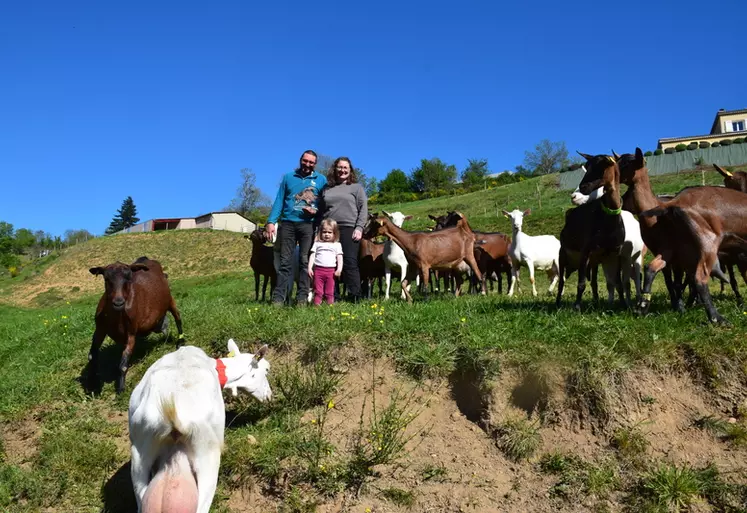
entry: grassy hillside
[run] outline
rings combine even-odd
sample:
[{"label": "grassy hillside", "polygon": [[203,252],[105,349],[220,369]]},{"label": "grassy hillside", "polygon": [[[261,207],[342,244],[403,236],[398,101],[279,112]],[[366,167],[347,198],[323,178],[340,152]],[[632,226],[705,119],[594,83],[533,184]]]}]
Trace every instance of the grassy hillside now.
[{"label": "grassy hillside", "polygon": [[[569,308],[575,280],[561,310],[547,294],[514,296],[496,295],[455,298],[444,294],[410,305],[398,300],[308,308],[279,309],[253,301],[253,279],[248,271],[249,245],[240,234],[202,231],[175,231],[101,238],[76,247],[0,284],[0,377],[0,510],[12,512],[132,512],[135,504],[129,477],[128,396],[150,365],[174,348],[175,336],[153,335],[137,342],[124,395],[113,395],[121,348],[106,340],[98,367],[105,386],[99,395],[84,389],[94,307],[103,284],[87,272],[90,266],[146,255],[164,262],[189,342],[214,357],[223,356],[230,336],[246,351],[268,342],[274,402],[265,405],[226,394],[227,429],[214,512],[479,512],[746,511],[747,500],[747,316],[729,293],[714,296],[717,308],[734,324],[730,329],[708,325],[701,307],[681,315],[671,312],[660,287],[654,295],[651,315],[641,318],[624,309],[585,302],[582,314]],[[508,223],[497,209],[533,208],[525,229],[530,233],[558,233],[569,193],[557,191],[552,176],[474,194],[384,207],[415,215],[411,229],[430,226],[426,215],[461,209],[476,229],[508,231]],[[666,193],[701,182],[699,172],[654,179],[655,192]],[[719,183],[716,173],[706,173],[707,183]],[[537,289],[547,288],[543,275]]]},{"label": "grassy hillside", "polygon": [[51,258],[44,259],[17,278],[6,278],[0,281],[0,302],[4,302],[29,306],[46,304],[73,299],[103,290],[102,281],[89,274],[88,268],[120,261],[128,263],[143,255],[160,261],[172,280],[195,276],[207,276],[229,272],[248,271],[251,248],[249,241],[241,234],[227,231],[199,230],[180,230],[178,231],[126,234],[97,238],[70,248]]}]

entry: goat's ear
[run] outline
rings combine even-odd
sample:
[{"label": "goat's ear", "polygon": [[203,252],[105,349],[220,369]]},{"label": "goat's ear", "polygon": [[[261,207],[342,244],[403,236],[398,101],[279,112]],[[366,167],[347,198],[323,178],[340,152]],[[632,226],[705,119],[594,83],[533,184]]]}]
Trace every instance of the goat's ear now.
[{"label": "goat's ear", "polygon": [[527,216],[531,214],[531,209],[528,209],[523,212],[524,217],[525,216]]},{"label": "goat's ear", "polygon": [[507,218],[511,217],[510,216],[510,213],[505,210],[502,210],[503,215]]},{"label": "goat's ear", "polygon": [[593,159],[593,156],[591,155],[580,152],[577,151],[577,153],[588,161]]},{"label": "goat's ear", "polygon": [[227,346],[229,353],[233,353],[234,356],[239,356],[237,355],[241,354],[239,349],[237,345],[233,339],[232,338],[227,341]]},{"label": "goat's ear", "polygon": [[434,216],[429,214],[428,217],[432,220],[437,222],[439,220]]},{"label": "goat's ear", "polygon": [[391,218],[391,214],[386,211],[383,211],[382,209],[382,213],[386,216]]},{"label": "goat's ear", "polygon": [[716,164],[713,164],[714,168],[722,175],[725,177],[731,177],[733,176],[731,172],[722,168]]},{"label": "goat's ear", "polygon": [[413,219],[413,216],[412,215],[408,215],[404,217],[404,220],[409,220]]},{"label": "goat's ear", "polygon": [[253,358],[253,362],[257,362],[262,359],[265,355],[268,349],[268,348],[267,344],[264,344],[255,354]]},{"label": "goat's ear", "polygon": [[147,266],[143,264],[131,264],[129,269],[133,272],[140,271],[145,271],[149,270],[148,266]]},{"label": "goat's ear", "polygon": [[93,267],[89,269],[89,272],[93,275],[99,275],[104,274],[104,268],[102,267]]}]

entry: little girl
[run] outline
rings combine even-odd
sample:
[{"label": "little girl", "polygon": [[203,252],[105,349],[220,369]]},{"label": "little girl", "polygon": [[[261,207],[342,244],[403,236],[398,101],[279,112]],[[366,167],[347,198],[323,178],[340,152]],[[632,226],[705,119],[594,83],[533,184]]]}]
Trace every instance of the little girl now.
[{"label": "little girl", "polygon": [[334,304],[335,277],[340,277],[343,264],[342,255],[343,257],[342,247],[339,241],[339,230],[336,222],[332,219],[324,219],[321,223],[314,243],[311,249],[308,266],[308,275],[313,278],[314,288],[314,305],[320,305],[324,296],[328,304]]}]

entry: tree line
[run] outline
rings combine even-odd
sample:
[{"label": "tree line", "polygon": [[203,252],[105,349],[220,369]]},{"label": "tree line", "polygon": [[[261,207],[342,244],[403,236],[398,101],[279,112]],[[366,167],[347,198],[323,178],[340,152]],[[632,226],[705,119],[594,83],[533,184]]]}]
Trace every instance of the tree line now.
[{"label": "tree line", "polygon": [[[371,204],[381,204],[403,202],[452,194],[456,195],[481,189],[500,186],[524,180],[528,178],[553,173],[563,172],[580,167],[581,158],[569,156],[565,142],[554,142],[546,139],[539,142],[532,150],[526,151],[523,164],[496,174],[490,169],[487,159],[468,159],[466,166],[460,171],[456,165],[447,163],[438,158],[422,159],[417,167],[406,173],[400,169],[393,169],[381,180],[366,175],[364,170],[357,168],[359,181],[365,188]],[[262,223],[266,221],[272,200],[260,190],[256,183],[256,176],[248,167],[240,170],[241,182],[232,201],[224,210],[238,212],[255,222]],[[330,156],[318,155],[316,170],[325,174],[334,161]]]}]

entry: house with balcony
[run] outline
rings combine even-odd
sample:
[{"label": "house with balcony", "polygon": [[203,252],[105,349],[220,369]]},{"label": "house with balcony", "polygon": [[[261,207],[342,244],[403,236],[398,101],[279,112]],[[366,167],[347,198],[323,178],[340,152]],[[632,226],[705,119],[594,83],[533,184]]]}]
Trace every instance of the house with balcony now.
[{"label": "house with balcony", "polygon": [[739,137],[747,137],[747,109],[743,109],[727,111],[723,109],[718,109],[709,134],[666,138],[659,139],[657,148],[662,150],[675,147],[680,144],[685,144],[705,142],[711,143],[715,142],[719,142],[725,139],[733,139]]}]

